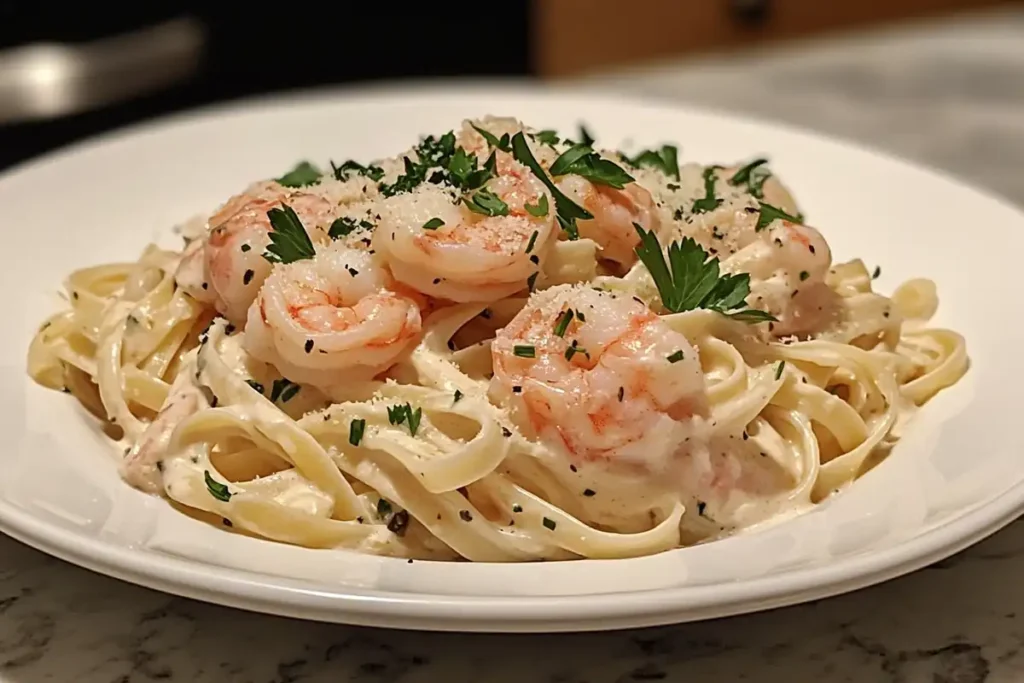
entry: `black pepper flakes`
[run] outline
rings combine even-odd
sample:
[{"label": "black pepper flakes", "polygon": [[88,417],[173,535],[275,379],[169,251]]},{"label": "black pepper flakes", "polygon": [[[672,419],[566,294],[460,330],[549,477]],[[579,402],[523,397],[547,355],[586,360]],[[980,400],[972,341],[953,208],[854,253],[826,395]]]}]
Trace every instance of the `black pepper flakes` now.
[{"label": "black pepper flakes", "polygon": [[539,264],[539,257],[535,254],[530,256],[530,261],[535,264]]},{"label": "black pepper flakes", "polygon": [[583,490],[583,495],[586,497],[593,497],[597,493],[593,490],[588,488]]},{"label": "black pepper flakes", "polygon": [[252,269],[247,269],[243,276],[243,284],[246,285],[250,284],[255,274]]},{"label": "black pepper flakes", "polygon": [[460,510],[459,515],[460,519],[465,522],[471,522],[473,519],[472,515],[469,510]]},{"label": "black pepper flakes", "polygon": [[222,522],[224,526],[230,528],[234,526],[231,520],[227,518],[222,518]]},{"label": "black pepper flakes", "polygon": [[502,432],[504,437],[509,438],[507,437],[511,437],[512,433],[510,430],[505,427],[502,427]]},{"label": "black pepper flakes", "polygon": [[570,471],[574,473],[578,472],[578,470],[576,466],[572,464],[570,466]]},{"label": "black pepper flakes", "polygon": [[440,284],[441,280],[441,278],[436,278],[433,280],[433,284],[435,285]]},{"label": "black pepper flakes", "polygon": [[311,352],[313,348],[315,342],[311,339],[307,339],[304,346],[304,350],[307,354]]},{"label": "black pepper flakes", "polygon": [[522,387],[517,385],[512,387],[512,389],[513,393],[518,394],[522,392]]},{"label": "black pepper flakes", "polygon": [[208,284],[207,282],[203,282],[201,285],[201,287],[203,290],[207,290],[208,288]]}]

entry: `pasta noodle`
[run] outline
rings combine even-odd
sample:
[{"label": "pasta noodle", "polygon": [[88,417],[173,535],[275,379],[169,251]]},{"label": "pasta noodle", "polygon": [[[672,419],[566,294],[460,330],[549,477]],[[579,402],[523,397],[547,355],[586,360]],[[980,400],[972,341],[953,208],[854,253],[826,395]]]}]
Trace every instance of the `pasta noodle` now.
[{"label": "pasta noodle", "polygon": [[887,455],[912,412],[961,378],[969,368],[965,340],[956,332],[929,325],[939,303],[932,281],[911,279],[886,297],[860,259],[834,263],[824,235],[808,224],[765,159],[734,167],[679,162],[671,145],[632,156],[527,127],[515,119],[486,117],[368,165],[349,161],[325,173],[305,162],[281,178],[256,182],[191,227],[180,252],[147,246],[136,261],[85,267],[67,276],[67,306],[44,322],[28,350],[28,374],[42,386],[73,394],[123,450],[120,473],[128,483],[234,531],[284,543],[412,558],[490,562],[636,557],[708,541],[802,511],[843,490]]}]

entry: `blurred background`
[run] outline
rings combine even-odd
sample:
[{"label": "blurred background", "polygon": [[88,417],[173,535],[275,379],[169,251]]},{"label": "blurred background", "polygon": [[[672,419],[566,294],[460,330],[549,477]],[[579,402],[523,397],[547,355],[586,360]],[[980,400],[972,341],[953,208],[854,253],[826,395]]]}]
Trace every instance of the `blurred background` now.
[{"label": "blurred background", "polygon": [[[454,2],[401,4],[367,3],[330,10],[314,7],[262,9],[215,2],[75,3],[58,9],[47,3],[0,0],[0,169],[76,139],[169,112],[260,93],[388,79],[495,76],[606,82],[613,86],[777,116],[829,129],[829,122],[800,121],[809,84],[858,102],[875,94],[898,103],[930,77],[936,90],[967,85],[978,88],[980,73],[944,74],[941,62],[928,73],[893,74],[909,60],[926,29],[945,36],[947,49],[965,49],[968,56],[990,52],[993,38],[978,34],[979,22],[997,32],[1016,26],[1014,39],[1024,52],[1024,10],[1019,2],[984,0],[543,0],[497,4]],[[1011,88],[1024,88],[1024,60],[1007,65]],[[831,75],[817,67],[846,53]],[[780,79],[789,55],[791,79]],[[875,36],[866,43],[848,43],[862,36]],[[779,87],[765,91],[763,85],[775,79]],[[879,39],[890,52],[879,57]],[[831,106],[851,112],[833,97]],[[851,133],[848,121],[836,132]]]}]

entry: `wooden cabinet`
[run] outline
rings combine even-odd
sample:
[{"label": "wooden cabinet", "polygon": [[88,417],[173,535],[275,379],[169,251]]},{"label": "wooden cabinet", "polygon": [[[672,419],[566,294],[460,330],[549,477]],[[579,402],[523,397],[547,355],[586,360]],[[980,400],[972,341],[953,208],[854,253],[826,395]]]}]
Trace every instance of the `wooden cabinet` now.
[{"label": "wooden cabinet", "polygon": [[531,7],[530,55],[534,72],[543,77],[558,77],[670,56],[739,48],[765,42],[810,37],[915,17],[955,13],[1009,2],[997,0],[533,0]]}]

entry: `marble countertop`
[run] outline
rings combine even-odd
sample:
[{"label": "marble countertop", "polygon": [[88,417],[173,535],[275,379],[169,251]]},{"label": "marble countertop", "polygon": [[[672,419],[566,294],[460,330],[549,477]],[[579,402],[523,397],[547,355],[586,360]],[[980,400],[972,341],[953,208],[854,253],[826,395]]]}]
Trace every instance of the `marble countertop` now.
[{"label": "marble countertop", "polygon": [[[909,576],[841,597],[755,615],[648,630],[594,634],[514,636],[396,632],[311,623],[253,614],[173,597],[103,577],[55,560],[0,535],[0,683],[76,682],[81,683],[132,683],[151,681],[291,683],[301,681],[551,683],[613,683],[633,681],[725,681],[784,682],[819,681],[971,683],[1024,680],[1024,536],[1024,525],[1019,521],[967,551]],[[1024,19],[1024,9],[873,33],[846,40],[804,44],[787,50],[664,64],[638,71],[600,74],[587,79],[593,85],[756,114],[852,138],[946,170],[1024,205]]]}]

